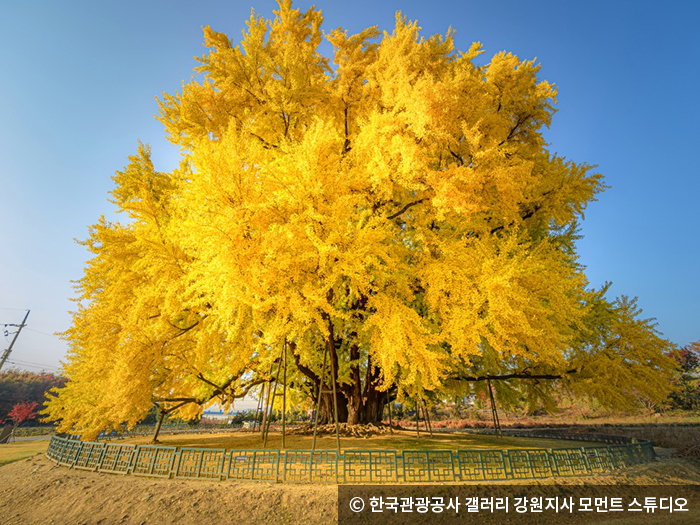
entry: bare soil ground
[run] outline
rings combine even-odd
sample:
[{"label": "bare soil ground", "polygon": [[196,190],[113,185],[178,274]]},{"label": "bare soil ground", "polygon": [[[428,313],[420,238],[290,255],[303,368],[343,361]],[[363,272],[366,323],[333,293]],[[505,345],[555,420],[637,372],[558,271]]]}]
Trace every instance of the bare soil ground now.
[{"label": "bare soil ground", "polygon": [[187,481],[111,475],[73,470],[56,465],[42,454],[38,455],[0,467],[0,523],[13,524],[161,524],[178,523],[187,524],[234,523],[240,520],[249,523],[294,524],[329,524],[337,521],[337,486],[235,482]]},{"label": "bare soil ground", "polygon": [[[173,480],[113,475],[73,470],[54,464],[42,453],[0,467],[0,523],[15,524],[122,524],[180,523],[185,524],[234,523],[239,520],[251,523],[327,524],[337,522],[337,488],[333,485],[305,485],[226,481],[222,482]],[[621,471],[601,475],[531,481],[526,484],[541,485],[546,484],[573,485],[596,484],[607,485],[622,484],[649,485],[700,484],[700,461],[676,456],[672,450],[659,450],[660,459],[652,463]]]}]

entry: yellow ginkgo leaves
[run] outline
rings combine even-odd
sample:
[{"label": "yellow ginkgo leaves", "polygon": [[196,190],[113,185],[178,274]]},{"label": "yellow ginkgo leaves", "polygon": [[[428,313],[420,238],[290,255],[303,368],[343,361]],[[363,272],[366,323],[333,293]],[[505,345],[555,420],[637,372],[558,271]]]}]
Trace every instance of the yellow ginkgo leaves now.
[{"label": "yellow ginkgo leaves", "polygon": [[[284,1],[271,22],[252,15],[242,42],[234,46],[225,35],[205,28],[206,53],[197,69],[205,77],[162,99],[160,118],[171,141],[183,148],[181,168],[167,174],[155,172],[145,147],[115,179],[114,202],[129,216],[126,224],[98,223],[86,243],[94,255],[77,287],[79,306],[66,336],[72,348],[66,370],[71,381],[49,404],[48,415],[87,434],[141,418],[153,405],[190,417],[209,402],[229,402],[265,380],[285,341],[292,366],[290,383],[302,399],[317,397],[324,350],[336,363],[341,417],[353,422],[378,418],[389,395],[444,395],[459,382],[492,378],[574,380],[601,368],[602,356],[616,352],[614,341],[625,330],[646,353],[649,369],[664,370],[664,362],[655,358],[668,344],[637,323],[625,303],[609,303],[590,290],[575,253],[575,226],[589,202],[603,189],[602,178],[588,167],[563,160],[547,151],[541,130],[551,122],[556,91],[550,83],[537,78],[539,66],[503,52],[481,67],[472,62],[482,51],[477,43],[465,54],[454,49],[453,34],[421,38],[418,27],[398,15],[394,32],[381,35],[374,27],[350,36],[339,28],[328,35],[335,56],[320,55],[322,14],[314,8],[303,14]],[[608,361],[623,369],[638,361],[628,354]],[[637,381],[628,391],[644,392],[644,385]]]}]

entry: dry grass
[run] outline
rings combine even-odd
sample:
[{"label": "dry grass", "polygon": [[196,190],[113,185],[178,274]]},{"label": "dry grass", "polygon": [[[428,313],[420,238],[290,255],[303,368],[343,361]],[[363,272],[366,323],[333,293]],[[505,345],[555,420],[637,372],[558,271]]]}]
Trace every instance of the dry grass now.
[{"label": "dry grass", "polygon": [[696,425],[689,426],[669,425],[636,425],[634,426],[611,426],[599,427],[592,429],[592,431],[622,436],[633,437],[650,440],[655,446],[674,449],[681,455],[691,457],[700,458],[700,426]]},{"label": "dry grass", "polygon": [[[589,442],[535,438],[527,438],[460,433],[450,434],[435,434],[431,437],[421,431],[421,438],[416,437],[416,432],[404,431],[397,431],[392,435],[376,435],[368,438],[340,437],[340,443],[343,450],[363,449],[408,450],[444,450],[469,449],[474,450],[497,449],[552,448],[590,446]],[[261,449],[263,444],[260,433],[244,432],[210,434],[182,434],[161,436],[158,444],[173,446],[191,446],[207,448],[244,449]],[[311,450],[313,436],[304,435],[286,435],[286,449],[295,450]],[[318,438],[316,448],[323,450],[332,450],[336,448],[335,436],[326,434]],[[270,432],[267,449],[282,449],[281,432]],[[152,438],[143,436],[124,440],[129,443],[148,444]]]},{"label": "dry grass", "polygon": [[49,439],[22,441],[5,444],[0,444],[0,466],[4,465],[45,452],[48,446]]},{"label": "dry grass", "polygon": [[[574,426],[578,427],[599,426],[628,426],[647,425],[651,426],[668,425],[700,425],[700,416],[676,415],[665,415],[657,414],[644,416],[640,415],[609,414],[585,417],[578,417],[570,411],[560,414],[550,414],[539,416],[526,416],[500,415],[500,421],[502,428],[524,428],[565,427]],[[493,421],[488,417],[440,420],[431,422],[434,428],[448,428],[457,429],[472,428],[476,429],[493,428]],[[401,420],[400,424],[407,428],[415,428],[415,420]],[[423,424],[421,420],[421,429]]]}]

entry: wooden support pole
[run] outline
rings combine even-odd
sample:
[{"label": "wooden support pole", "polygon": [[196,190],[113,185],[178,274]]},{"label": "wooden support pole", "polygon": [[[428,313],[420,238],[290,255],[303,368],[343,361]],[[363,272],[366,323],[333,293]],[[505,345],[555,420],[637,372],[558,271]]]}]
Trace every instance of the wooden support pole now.
[{"label": "wooden support pole", "polygon": [[[18,328],[13,337],[8,348],[3,352],[2,357],[0,357],[0,369],[1,369],[9,357],[11,353],[13,347],[18,337],[22,330],[26,326],[26,322],[30,313],[30,310],[26,310],[26,314],[23,319],[22,323],[18,327]],[[16,324],[12,326],[17,326]]]}]

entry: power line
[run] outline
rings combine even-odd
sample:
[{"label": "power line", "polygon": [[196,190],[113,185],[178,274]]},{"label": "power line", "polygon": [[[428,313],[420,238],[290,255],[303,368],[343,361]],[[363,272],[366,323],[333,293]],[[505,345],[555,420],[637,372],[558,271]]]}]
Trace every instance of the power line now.
[{"label": "power line", "polygon": [[46,365],[41,363],[31,362],[23,360],[18,360],[13,360],[9,361],[12,362],[20,364],[24,364],[40,366],[44,366],[57,369],[60,368],[53,365]]},{"label": "power line", "polygon": [[26,326],[26,330],[27,330],[44,335],[46,335],[52,337],[58,337],[54,334],[51,334],[37,330],[27,327]]},{"label": "power line", "polygon": [[25,365],[29,365],[45,367],[50,368],[55,368],[57,369],[58,367],[41,363],[22,361],[24,360],[8,360],[8,362],[11,362],[16,364]]},{"label": "power line", "polygon": [[53,367],[48,365],[36,365],[24,363],[17,362],[12,360],[7,360],[7,362],[18,366],[25,367],[35,368],[45,370],[49,368],[51,368],[57,371],[58,369],[57,367]]}]

